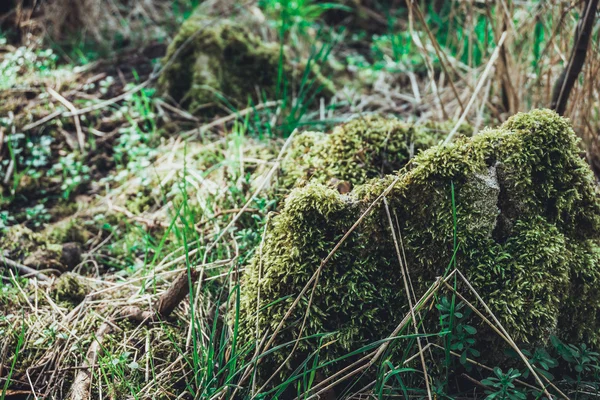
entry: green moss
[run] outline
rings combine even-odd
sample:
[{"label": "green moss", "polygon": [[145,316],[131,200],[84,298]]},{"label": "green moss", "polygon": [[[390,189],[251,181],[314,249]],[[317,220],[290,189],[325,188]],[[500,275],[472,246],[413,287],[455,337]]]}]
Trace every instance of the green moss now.
[{"label": "green moss", "polygon": [[[456,122],[454,121],[447,121],[443,122],[433,121],[426,121],[420,126],[425,132],[430,134],[434,138],[438,140],[443,139],[455,128]],[[457,134],[465,136],[472,136],[474,132],[474,127],[467,123],[462,123],[457,130]],[[432,145],[438,144],[437,141],[436,143],[432,143]]]},{"label": "green moss", "polygon": [[[266,98],[276,99],[280,61],[282,56],[283,75],[289,80],[296,81],[299,76],[287,58],[285,50],[282,54],[278,43],[267,43],[240,24],[225,20],[216,23],[197,13],[185,22],[169,47],[164,62],[167,66],[160,78],[159,83],[163,90],[174,99],[193,111],[224,99],[236,107],[245,107],[249,99],[262,100],[257,98],[257,88],[264,93]],[[317,68],[311,68],[312,76],[324,85],[326,91],[332,93],[331,84],[322,77]]]},{"label": "green moss", "polygon": [[[282,163],[282,177],[281,182],[284,188],[288,189],[307,181],[317,182],[327,184],[333,181],[345,181],[353,185],[365,183],[369,179],[383,176],[401,169],[413,156],[430,147],[439,143],[453,127],[448,124],[429,123],[417,126],[403,122],[395,118],[387,118],[376,115],[360,116],[337,127],[329,134],[318,132],[304,132],[294,139]],[[459,133],[470,136],[473,130],[465,123]]]},{"label": "green moss", "polygon": [[127,210],[136,215],[139,215],[144,213],[151,209],[152,206],[156,204],[156,199],[152,195],[152,188],[146,186],[131,188],[135,190],[130,190],[128,194],[128,198],[125,206]]},{"label": "green moss", "polygon": [[[552,333],[569,342],[583,341],[597,348],[600,344],[600,252],[600,203],[591,171],[579,155],[578,141],[568,121],[547,109],[514,116],[498,129],[488,130],[472,139],[461,137],[454,144],[433,147],[416,156],[398,174],[399,180],[386,197],[394,219],[398,221],[407,263],[417,297],[421,296],[437,276],[443,275],[455,251],[452,193],[454,187],[458,247],[456,265],[478,291],[518,344],[544,345]],[[357,187],[347,196],[316,182],[292,191],[280,215],[275,218],[266,236],[264,248],[247,268],[241,296],[242,315],[241,332],[247,342],[272,333],[295,298],[326,256],[359,216],[396,178],[392,174]],[[385,208],[379,203],[322,270],[313,298],[307,325],[302,337],[331,332],[330,343],[319,352],[320,361],[332,360],[389,335],[409,309]],[[503,343],[474,316],[472,324],[478,326],[477,346],[483,348],[482,362],[502,352]],[[275,343],[275,347],[297,338],[310,291],[289,318]],[[281,374],[288,377],[318,346],[318,339],[303,340]],[[291,349],[289,345],[269,354],[261,365],[260,376],[268,376],[286,359]],[[352,357],[326,367],[322,372],[327,376],[353,361]],[[262,307],[269,305],[256,316],[258,298]]]},{"label": "green moss", "polygon": [[64,302],[76,305],[80,303],[90,291],[89,287],[82,279],[79,275],[72,273],[65,273],[60,276],[54,284],[52,291],[52,295],[55,300],[59,302]]},{"label": "green moss", "polygon": [[45,236],[54,243],[59,243],[74,242],[83,244],[90,239],[91,234],[86,229],[84,221],[78,218],[66,218],[49,225],[44,229],[43,234]]},{"label": "green moss", "polygon": [[80,238],[80,231],[72,222],[66,221],[52,225],[42,232],[34,232],[22,225],[16,225],[7,230],[5,234],[0,237],[0,255],[22,263],[27,266],[37,269],[50,269],[58,271],[65,271],[74,268],[81,260],[81,248],[76,239]]},{"label": "green moss", "polygon": [[10,228],[0,236],[0,254],[13,259],[18,260],[28,256],[31,253],[40,248],[45,248],[47,244],[47,241],[43,234],[33,232],[33,231],[23,225],[15,225]]}]

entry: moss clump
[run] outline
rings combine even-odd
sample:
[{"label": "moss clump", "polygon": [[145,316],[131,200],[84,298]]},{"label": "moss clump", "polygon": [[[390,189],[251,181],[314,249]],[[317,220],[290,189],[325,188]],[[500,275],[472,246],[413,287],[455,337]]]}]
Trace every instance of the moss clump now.
[{"label": "moss clump", "polygon": [[[257,88],[265,93],[265,98],[276,98],[280,58],[282,63],[284,76],[288,79],[293,78],[295,70],[277,43],[266,43],[239,23],[224,20],[217,23],[200,14],[195,14],[184,23],[169,47],[164,61],[166,68],[159,81],[160,86],[172,98],[193,111],[224,99],[235,107],[245,107],[250,98],[257,100]],[[322,78],[316,68],[312,68],[312,78],[317,80],[331,93],[331,84]]]},{"label": "moss clump", "polygon": [[0,254],[15,260],[19,260],[25,258],[33,252],[41,248],[46,248],[47,244],[47,241],[42,234],[33,232],[33,231],[23,225],[16,225],[11,227],[0,236]]},{"label": "moss clump", "polygon": [[89,231],[87,231],[85,223],[82,219],[69,217],[49,225],[44,229],[43,233],[48,239],[54,243],[61,243],[74,242],[84,244],[90,239],[91,235]]},{"label": "moss clump", "polygon": [[[309,181],[327,184],[332,182],[345,181],[352,185],[363,184],[369,179],[386,175],[399,170],[415,155],[428,148],[439,143],[453,127],[448,124],[429,123],[417,126],[403,122],[395,118],[386,118],[375,114],[357,118],[337,127],[329,134],[309,131],[298,135],[293,141],[282,163],[282,184],[287,190],[303,182]],[[470,136],[473,132],[469,125],[463,125],[459,133]]]},{"label": "moss clump", "polygon": [[65,302],[76,305],[82,302],[87,294],[90,292],[90,288],[82,279],[79,275],[72,273],[65,273],[58,278],[52,289],[52,295],[55,300],[59,302]]},{"label": "moss clump", "polygon": [[[569,342],[585,342],[596,347],[600,344],[600,203],[591,170],[579,156],[577,140],[568,121],[548,109],[516,115],[498,129],[488,130],[471,139],[462,137],[453,144],[433,147],[417,156],[400,172],[387,199],[394,221],[398,221],[407,263],[418,299],[438,276],[443,275],[455,252],[452,191],[455,199],[457,250],[456,265],[483,297],[511,335],[521,344],[543,345],[552,333]],[[272,333],[296,297],[323,260],[358,217],[397,178],[392,175],[357,187],[348,196],[316,183],[292,190],[279,217],[275,218],[266,236],[263,249],[247,268],[241,296],[242,316],[241,333],[248,342]],[[385,207],[379,203],[338,250],[321,272],[303,337],[331,332],[319,354],[320,362],[329,361],[388,336],[409,310]],[[296,340],[308,300],[309,291],[288,319],[274,346]],[[319,347],[319,339],[303,339],[282,372],[286,377]],[[261,376],[269,376],[288,356],[292,346],[286,346],[266,356],[260,371]],[[486,349],[481,358],[490,358],[490,349],[502,350],[500,339],[480,324],[477,345]],[[328,376],[355,359],[351,357],[323,368],[323,376]],[[258,297],[262,307],[270,304],[256,315]]]},{"label": "moss clump", "polygon": [[69,237],[61,233],[57,236],[53,235],[54,231],[50,230],[43,233],[34,232],[22,225],[15,225],[6,231],[4,235],[0,237],[0,257],[4,256],[10,259],[21,262],[25,265],[39,270],[50,269],[63,272],[73,268],[81,262],[81,247],[79,243],[69,242],[61,244],[57,244],[55,239],[66,239]]}]

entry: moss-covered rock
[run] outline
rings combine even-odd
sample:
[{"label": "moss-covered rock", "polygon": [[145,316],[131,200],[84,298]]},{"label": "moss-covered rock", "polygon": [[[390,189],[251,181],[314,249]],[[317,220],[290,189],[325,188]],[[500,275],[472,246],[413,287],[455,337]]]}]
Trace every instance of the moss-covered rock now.
[{"label": "moss-covered rock", "polygon": [[[330,134],[310,131],[299,134],[292,142],[282,161],[281,182],[285,189],[289,189],[301,183],[310,181],[324,184],[348,182],[351,186],[364,183],[369,179],[383,176],[399,170],[412,158],[420,152],[437,144],[445,137],[454,125],[447,123],[430,123],[418,125],[409,124],[392,117],[388,118],[376,114],[358,117],[333,129]],[[459,129],[460,134],[468,136],[472,135],[472,128],[465,124]]]},{"label": "moss-covered rock", "polygon": [[[303,68],[294,69],[285,51],[282,52],[279,44],[265,42],[240,23],[224,20],[217,22],[200,14],[195,14],[184,23],[168,49],[164,62],[166,67],[159,80],[159,84],[165,93],[192,111],[225,101],[236,107],[245,107],[250,99],[258,100],[257,89],[265,94],[267,99],[277,99],[280,63],[283,68],[282,75],[291,82],[300,81]],[[310,77],[323,87],[323,93],[332,93],[331,83],[322,77],[316,66],[312,65]]]},{"label": "moss-covered rock", "polygon": [[[419,154],[399,173],[358,186],[348,196],[315,182],[291,192],[280,215],[274,219],[267,232],[263,248],[247,268],[241,296],[241,336],[249,343],[273,333],[291,304],[324,259],[365,210],[392,184],[392,189],[386,197],[392,218],[402,236],[403,249],[417,299],[448,268],[456,249],[456,265],[478,291],[518,344],[544,345],[552,332],[568,342],[585,342],[596,347],[600,344],[600,203],[592,173],[580,156],[576,138],[568,121],[549,110],[537,110],[526,114],[518,114],[497,129],[488,130],[472,138],[461,137],[453,144],[434,147]],[[318,351],[321,362],[329,361],[388,336],[409,310],[386,210],[379,202],[322,269],[315,290],[303,338],[280,374],[287,376],[319,348],[319,340],[328,343]],[[297,339],[311,291],[308,292],[286,321],[273,346],[281,345]],[[481,359],[490,359],[502,351],[501,340],[474,317],[472,323],[480,328],[476,345],[486,349]],[[267,377],[289,356],[292,345],[282,347],[265,357],[260,368],[260,376]],[[325,367],[322,371],[326,377],[356,359],[352,357]],[[332,333],[326,340],[314,335]],[[458,249],[454,245],[455,228]]]}]

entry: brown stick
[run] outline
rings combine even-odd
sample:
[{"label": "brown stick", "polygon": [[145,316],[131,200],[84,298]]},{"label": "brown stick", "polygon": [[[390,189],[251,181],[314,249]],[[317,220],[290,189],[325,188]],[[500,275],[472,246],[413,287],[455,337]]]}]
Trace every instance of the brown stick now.
[{"label": "brown stick", "polygon": [[50,95],[56,99],[62,104],[69,109],[69,110],[73,115],[73,117],[76,129],[78,141],[81,153],[85,153],[85,136],[82,130],[80,120],[77,114],[78,111],[72,103],[70,102],[56,91],[50,87],[47,87],[47,91]]},{"label": "brown stick", "polygon": [[[200,271],[194,269],[190,269],[189,274],[185,271],[178,275],[169,288],[159,299],[155,305],[153,311],[144,311],[136,306],[130,306],[122,308],[119,313],[119,317],[128,319],[142,323],[152,321],[156,314],[163,318],[168,317],[189,292],[190,288],[190,282],[193,284],[199,277]],[[111,319],[100,326],[96,332],[95,339],[90,346],[86,355],[86,358],[75,378],[69,392],[68,400],[90,400],[91,369],[96,363],[98,352],[101,346],[104,336],[112,331],[112,322],[115,319]]]},{"label": "brown stick", "polygon": [[168,317],[189,292],[190,288],[190,283],[193,284],[199,277],[200,271],[195,269],[190,269],[188,276],[188,271],[184,271],[178,275],[166,292],[162,295],[154,307],[158,315],[162,318]]},{"label": "brown stick", "polygon": [[155,314],[153,311],[144,310],[137,306],[127,306],[122,308],[119,312],[119,317],[125,319],[131,320],[136,322],[140,324],[152,321]]},{"label": "brown stick", "polygon": [[34,269],[9,259],[5,257],[0,257],[0,265],[4,264],[6,268],[7,267],[11,267],[16,269],[22,273],[26,275],[30,275],[35,277],[41,281],[49,281],[50,279],[48,276]]},{"label": "brown stick", "polygon": [[[137,306],[128,306],[121,309],[118,314],[120,318],[125,318],[143,324],[153,322],[158,315],[161,319],[167,318],[175,309],[184,298],[189,294],[190,284],[194,283],[199,279],[200,271],[195,269],[190,269],[188,277],[188,271],[184,271],[179,274],[171,284],[167,291],[163,293],[154,305],[152,310],[144,310]],[[201,279],[204,280],[204,274]]]},{"label": "brown stick", "polygon": [[575,34],[575,42],[573,46],[568,64],[559,77],[554,86],[550,108],[555,110],[558,114],[563,115],[566,109],[566,105],[571,91],[584,65],[589,44],[589,40],[591,36],[598,4],[598,0],[587,0],[585,6],[583,17],[578,23]]},{"label": "brown stick", "polygon": [[483,384],[479,381],[473,378],[467,374],[463,372],[462,376],[476,385],[486,390],[488,390],[491,388]]},{"label": "brown stick", "polygon": [[104,322],[100,326],[96,332],[95,339],[90,346],[86,355],[86,359],[82,365],[82,369],[76,375],[70,390],[68,397],[71,400],[86,400],[90,399],[91,373],[90,365],[95,365],[97,358],[104,336],[112,330],[111,324]]}]

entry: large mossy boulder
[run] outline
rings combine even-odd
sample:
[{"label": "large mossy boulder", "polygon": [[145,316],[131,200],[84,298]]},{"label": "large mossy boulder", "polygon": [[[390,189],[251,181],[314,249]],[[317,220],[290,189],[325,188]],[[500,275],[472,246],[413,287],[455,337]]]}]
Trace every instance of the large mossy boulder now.
[{"label": "large mossy boulder", "polygon": [[[169,46],[164,62],[165,68],[159,79],[159,86],[162,91],[191,111],[208,108],[222,102],[227,106],[246,107],[250,100],[277,99],[279,90],[292,90],[300,85],[305,67],[310,69],[306,81],[310,84],[314,94],[318,92],[329,96],[332,92],[331,83],[322,76],[317,65],[313,63],[308,66],[293,65],[288,56],[286,48],[282,49],[278,43],[266,42],[242,23],[229,20],[216,20],[197,13],[184,22],[175,38]],[[292,87],[284,88],[283,81],[293,84]]]},{"label": "large mossy boulder", "polygon": [[[294,138],[281,163],[281,182],[284,188],[289,189],[309,181],[328,185],[332,183],[345,183],[344,188],[365,183],[370,179],[384,176],[397,171],[404,167],[409,160],[422,151],[440,143],[454,126],[450,124],[430,123],[417,125],[405,122],[393,117],[386,117],[374,114],[361,116],[336,127],[329,133],[310,131],[301,133]],[[472,135],[472,128],[465,123],[459,130],[460,134],[467,136]]]},{"label": "large mossy boulder", "polygon": [[[319,183],[310,183],[291,192],[282,211],[269,225],[263,246],[246,270],[241,297],[241,337],[251,344],[273,333],[292,303],[324,259],[368,207],[392,184],[392,189],[386,196],[391,218],[399,233],[413,287],[418,299],[435,280],[446,272],[456,251],[456,266],[481,295],[509,333],[521,345],[537,346],[546,344],[552,334],[569,342],[600,346],[600,201],[591,171],[579,154],[576,137],[568,121],[548,109],[514,116],[499,128],[487,130],[472,138],[462,137],[453,144],[436,146],[419,154],[398,173],[355,187],[351,193],[344,195]],[[280,377],[289,377],[308,357],[317,353],[321,363],[333,360],[389,336],[409,310],[400,268],[384,203],[379,202],[323,267],[316,285],[302,338],[292,356],[288,358],[299,333],[311,292],[307,292],[287,319],[272,346],[275,350],[264,357],[259,366],[259,376],[267,378],[285,361]],[[494,359],[506,346],[498,336],[474,316],[471,324],[478,327],[477,345],[482,349],[481,361]],[[327,377],[357,358],[351,357],[324,367],[321,371]],[[458,289],[474,303],[481,307],[460,283]],[[324,339],[323,333],[333,334]]]}]

